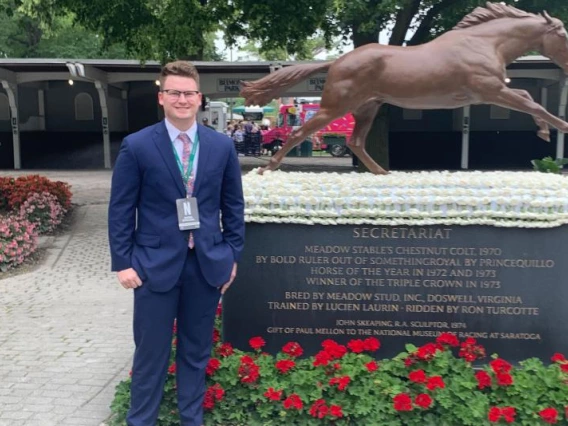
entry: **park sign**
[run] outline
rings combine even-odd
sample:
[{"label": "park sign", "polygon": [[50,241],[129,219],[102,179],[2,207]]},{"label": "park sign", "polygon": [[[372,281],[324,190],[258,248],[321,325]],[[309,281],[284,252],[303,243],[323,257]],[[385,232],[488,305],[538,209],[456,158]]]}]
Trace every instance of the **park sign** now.
[{"label": "park sign", "polygon": [[326,77],[312,77],[307,80],[308,87],[308,91],[313,92],[322,92],[326,81]]},{"label": "park sign", "polygon": [[314,185],[313,174],[272,172],[260,177],[252,172],[244,178],[247,222],[247,244],[240,262],[238,280],[224,298],[224,339],[245,350],[251,336],[262,336],[267,342],[266,351],[276,353],[287,341],[298,341],[310,355],[318,351],[323,340],[331,338],[341,343],[373,336],[382,340],[381,356],[393,356],[402,351],[407,343],[424,344],[444,332],[454,332],[459,338],[474,337],[488,350],[513,361],[533,356],[548,358],[555,352],[568,351],[568,340],[562,328],[568,317],[562,301],[568,296],[568,287],[561,285],[568,272],[562,249],[568,236],[568,194],[566,178],[556,175],[533,173],[397,173],[379,177],[368,174],[318,174],[318,184]]},{"label": "park sign", "polygon": [[240,90],[240,85],[242,81],[248,81],[253,79],[228,77],[217,78],[217,91],[221,93],[227,93],[238,94]]}]

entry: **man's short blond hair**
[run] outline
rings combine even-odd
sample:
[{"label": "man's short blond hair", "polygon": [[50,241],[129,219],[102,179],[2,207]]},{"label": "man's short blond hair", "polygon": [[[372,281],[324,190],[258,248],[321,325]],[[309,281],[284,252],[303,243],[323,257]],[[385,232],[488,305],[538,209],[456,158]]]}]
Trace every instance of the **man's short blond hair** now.
[{"label": "man's short blond hair", "polygon": [[191,62],[185,61],[175,61],[166,64],[162,67],[159,80],[160,82],[160,87],[163,88],[166,77],[171,76],[178,76],[192,78],[196,82],[198,89],[200,84],[198,72],[196,68]]}]

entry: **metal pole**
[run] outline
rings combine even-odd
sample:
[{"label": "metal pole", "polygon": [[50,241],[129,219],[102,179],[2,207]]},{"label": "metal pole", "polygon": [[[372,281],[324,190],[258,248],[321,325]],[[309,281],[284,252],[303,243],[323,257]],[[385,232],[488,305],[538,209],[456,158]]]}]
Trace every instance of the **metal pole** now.
[{"label": "metal pole", "polygon": [[[560,93],[559,102],[559,109],[558,114],[559,118],[565,121],[566,119],[566,110],[568,94],[568,87],[566,75],[563,75],[559,82]],[[564,148],[565,134],[558,129],[557,139],[556,154],[556,158],[559,159],[564,157]]]},{"label": "metal pole", "polygon": [[13,86],[6,80],[2,80],[2,86],[6,91],[9,101],[11,112],[11,124],[13,139],[13,147],[14,165],[14,169],[21,169],[21,151],[19,131],[19,122],[17,100],[17,86]]},{"label": "metal pole", "polygon": [[469,169],[469,145],[470,123],[470,106],[463,107],[462,128],[462,144],[461,167],[463,169]]},{"label": "metal pole", "polygon": [[109,127],[109,122],[107,102],[107,96],[106,85],[105,85],[99,81],[95,81],[95,86],[98,91],[101,109],[102,126],[103,136],[104,164],[105,169],[110,169],[111,167],[110,142]]}]

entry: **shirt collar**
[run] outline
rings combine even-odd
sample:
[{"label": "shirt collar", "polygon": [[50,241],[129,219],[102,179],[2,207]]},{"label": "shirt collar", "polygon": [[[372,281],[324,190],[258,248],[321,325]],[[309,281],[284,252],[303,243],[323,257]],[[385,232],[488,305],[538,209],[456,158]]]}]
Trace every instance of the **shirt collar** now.
[{"label": "shirt collar", "polygon": [[186,133],[189,137],[191,141],[195,141],[195,137],[197,132],[197,124],[196,120],[191,127],[185,132],[183,132],[175,127],[172,123],[165,119],[165,125],[169,135],[171,142],[175,141],[178,137],[180,133]]}]

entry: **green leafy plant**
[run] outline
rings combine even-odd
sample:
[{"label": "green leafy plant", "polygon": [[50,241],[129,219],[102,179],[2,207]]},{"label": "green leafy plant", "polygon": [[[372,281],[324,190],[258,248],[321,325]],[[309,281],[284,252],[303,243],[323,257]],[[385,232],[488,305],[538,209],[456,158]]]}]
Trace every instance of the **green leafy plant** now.
[{"label": "green leafy plant", "polygon": [[[207,370],[207,388],[204,401],[205,426],[263,426],[292,425],[313,426],[320,425],[355,426],[455,426],[507,424],[534,426],[550,424],[568,425],[568,362],[562,354],[554,354],[550,366],[537,359],[528,359],[516,367],[496,356],[482,369],[474,369],[473,363],[485,357],[485,349],[471,337],[460,342],[453,333],[441,333],[434,342],[418,347],[407,345],[406,351],[391,359],[376,360],[380,344],[376,338],[354,339],[344,346],[330,339],[322,342],[322,350],[313,356],[302,358],[303,350],[299,344],[290,341],[274,356],[261,352],[265,343],[262,337],[250,338],[251,353],[236,350],[227,342],[221,342],[217,327],[214,333],[215,343]],[[179,425],[175,394],[175,341],[174,337],[172,360],[168,373],[158,424],[162,426]],[[130,383],[128,379],[119,384],[111,407],[114,414],[111,425],[124,425],[128,407]]]},{"label": "green leafy plant", "polygon": [[548,155],[541,160],[537,159],[531,161],[534,170],[539,172],[560,174],[562,171],[564,165],[568,164],[568,158],[554,159]]}]

